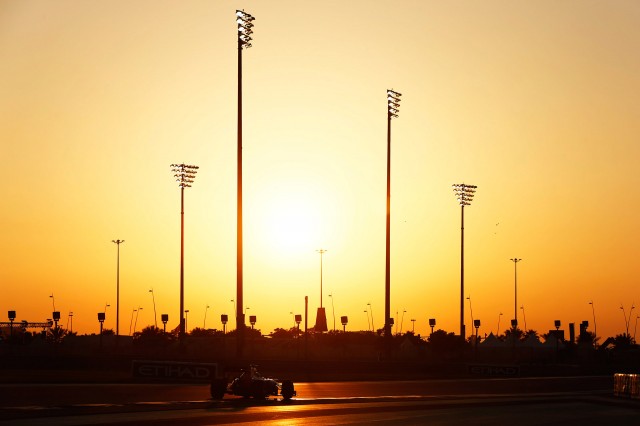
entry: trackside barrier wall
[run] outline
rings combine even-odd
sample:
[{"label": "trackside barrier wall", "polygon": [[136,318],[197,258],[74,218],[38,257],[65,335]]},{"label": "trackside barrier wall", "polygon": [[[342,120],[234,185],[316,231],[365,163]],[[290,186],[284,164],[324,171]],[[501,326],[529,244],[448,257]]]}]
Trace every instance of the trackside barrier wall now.
[{"label": "trackside barrier wall", "polygon": [[618,373],[614,375],[614,396],[632,398],[636,399],[640,399],[640,374],[624,374]]}]

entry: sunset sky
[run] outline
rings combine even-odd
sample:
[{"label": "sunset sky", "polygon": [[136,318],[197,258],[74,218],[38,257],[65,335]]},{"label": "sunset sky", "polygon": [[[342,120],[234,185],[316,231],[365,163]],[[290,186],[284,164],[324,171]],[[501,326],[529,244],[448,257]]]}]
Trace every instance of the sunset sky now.
[{"label": "sunset sky", "polygon": [[[505,328],[514,314],[514,256],[518,259],[518,317],[521,326],[547,333],[556,318],[566,325],[596,318],[599,337],[625,332],[625,314],[633,336],[640,311],[638,276],[640,189],[640,3],[636,1],[429,1],[425,0],[295,1],[168,1],[0,0],[0,176],[2,243],[0,247],[0,321],[7,321],[7,310],[17,310],[17,320],[43,321],[51,317],[53,297],[64,327],[73,311],[73,329],[83,334],[100,330],[96,314],[109,304],[105,328],[116,328],[116,239],[126,240],[120,247],[120,333],[128,335],[133,311],[141,306],[137,329],[154,323],[152,293],[158,314],[169,313],[169,329],[179,322],[180,191],[168,165],[182,162],[200,166],[194,185],[185,191],[185,295],[189,327],[221,328],[220,313],[232,317],[236,288],[236,171],[237,54],[235,9],[244,9],[255,17],[253,47],[243,52],[244,256],[245,307],[263,333],[293,326],[293,314],[304,313],[304,296],[309,296],[310,327],[320,302],[320,248],[324,248],[324,300],[330,329],[348,314],[348,330],[366,330],[368,302],[377,329],[384,323],[387,88],[403,93],[399,116],[392,124],[391,257],[391,308],[403,329],[428,334],[428,318],[437,318],[437,328],[458,333],[460,293],[460,209],[450,185],[462,182],[479,186],[473,204],[465,209],[465,297],[469,295],[474,318],[482,320],[481,334]],[[467,331],[471,331],[470,301],[465,299]]]}]

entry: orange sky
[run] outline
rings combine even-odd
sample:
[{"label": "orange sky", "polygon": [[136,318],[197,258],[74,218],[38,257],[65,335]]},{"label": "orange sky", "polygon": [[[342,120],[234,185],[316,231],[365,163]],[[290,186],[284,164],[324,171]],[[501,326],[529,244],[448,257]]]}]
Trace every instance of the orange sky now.
[{"label": "orange sky", "polygon": [[[189,328],[203,325],[207,305],[207,327],[220,328],[220,313],[232,314],[236,290],[236,8],[244,8],[256,17],[253,47],[244,53],[245,304],[264,332],[294,324],[290,312],[301,314],[308,294],[313,325],[319,300],[319,248],[324,248],[324,301],[332,328],[332,300],[339,329],[340,315],[349,315],[348,330],[367,329],[366,304],[371,303],[375,326],[383,327],[384,300],[386,139],[386,88],[403,93],[399,118],[392,123],[391,306],[404,328],[427,334],[427,318],[436,317],[439,329],[459,330],[460,264],[460,211],[450,185],[463,182],[479,186],[475,201],[465,212],[465,294],[471,297],[474,318],[483,320],[480,332],[496,331],[500,311],[502,332],[514,311],[513,256],[524,259],[518,265],[518,306],[523,305],[528,327],[546,333],[556,319],[568,322],[594,321],[589,301],[593,299],[599,336],[622,333],[632,302],[640,303],[635,266],[638,239],[640,100],[640,5],[633,1],[322,1],[118,1],[0,1],[0,122],[2,222],[0,319],[12,308],[20,320],[41,321],[51,317],[53,293],[64,324],[72,311],[75,331],[89,333],[98,331],[97,313],[108,303],[106,327],[115,328],[116,247],[110,240],[125,239],[121,249],[120,334],[128,334],[133,309],[142,307],[137,329],[153,323],[152,287],[158,314],[170,314],[169,328],[177,326],[179,288],[180,194],[168,165],[183,162],[201,166],[194,184],[185,194],[185,294]],[[632,335],[640,306],[629,317]],[[471,327],[469,304],[465,299],[467,329]]]}]

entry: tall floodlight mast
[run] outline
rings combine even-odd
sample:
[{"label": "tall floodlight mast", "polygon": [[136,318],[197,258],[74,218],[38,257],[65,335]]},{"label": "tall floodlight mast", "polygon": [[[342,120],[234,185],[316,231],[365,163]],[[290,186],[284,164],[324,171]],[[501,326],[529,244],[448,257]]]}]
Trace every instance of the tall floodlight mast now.
[{"label": "tall floodlight mast", "polygon": [[[523,260],[520,258],[515,257],[510,259],[514,264],[514,318],[516,326],[517,326],[518,315],[517,306],[517,263]],[[525,330],[526,332],[526,328],[525,326]]]},{"label": "tall floodlight mast", "polygon": [[384,332],[389,347],[391,340],[391,328],[390,293],[390,214],[391,182],[390,178],[391,168],[391,120],[398,117],[401,94],[392,90],[387,90],[387,99],[388,103],[387,118],[387,177],[386,188],[387,192],[386,199],[386,250],[385,273],[385,309]]},{"label": "tall floodlight mast", "polygon": [[[117,245],[117,268],[116,291],[116,344],[118,343],[119,337],[118,339],[119,333],[119,315],[120,285],[120,260],[119,249],[120,244],[124,243],[124,240],[117,239],[111,241]],[[105,313],[106,311],[106,305],[105,307]]]},{"label": "tall floodlight mast", "polygon": [[180,338],[184,338],[185,332],[184,305],[184,189],[190,187],[194,180],[199,166],[189,165],[182,163],[184,164],[171,164],[171,169],[181,190],[181,238],[180,261],[180,323],[179,334]]},{"label": "tall floodlight mast", "polygon": [[246,48],[251,47],[253,22],[255,18],[248,13],[241,10],[236,11],[238,53],[238,100],[237,123],[237,292],[236,301],[237,357],[242,360],[243,354],[245,331],[245,320],[243,308],[243,252],[242,199],[242,51]]},{"label": "tall floodlight mast", "polygon": [[453,184],[453,190],[461,207],[461,281],[460,304],[460,334],[461,338],[465,339],[464,308],[464,206],[470,206],[475,194],[477,186],[461,183],[463,184]]}]

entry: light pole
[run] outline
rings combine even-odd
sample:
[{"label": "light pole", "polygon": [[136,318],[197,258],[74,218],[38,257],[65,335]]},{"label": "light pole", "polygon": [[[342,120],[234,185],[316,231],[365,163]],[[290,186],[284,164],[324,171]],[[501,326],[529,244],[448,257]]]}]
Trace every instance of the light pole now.
[{"label": "light pole", "polygon": [[468,302],[469,300],[470,312],[471,320],[472,324],[474,323],[474,319],[473,315],[472,306],[470,295],[467,298]]},{"label": "light pole", "polygon": [[460,335],[464,340],[465,336],[464,309],[464,206],[470,206],[476,192],[477,186],[473,185],[462,184],[453,184],[453,190],[461,207],[461,281],[460,304]]},{"label": "light pole", "polygon": [[596,321],[595,310],[593,301],[590,301],[589,304],[590,304],[592,308],[592,312],[594,324],[594,347],[597,347],[596,341],[597,333],[597,326]]},{"label": "light pole", "polygon": [[48,297],[52,298],[53,310],[52,315],[56,330],[58,327],[58,322],[60,319],[60,312],[58,311],[56,311],[55,304],[55,298],[53,293]]},{"label": "light pole", "polygon": [[157,323],[157,318],[155,300],[153,288],[148,291],[151,293],[152,297],[154,312],[154,320],[155,328],[158,328]]},{"label": "light pole", "polygon": [[[120,259],[119,252],[120,244],[124,243],[124,240],[116,239],[111,241],[117,245],[117,262],[116,291],[116,335],[119,336],[119,295],[120,291],[119,276],[120,276],[119,271],[119,257]],[[118,341],[116,337],[116,342]],[[129,334],[131,334],[131,330],[130,332]]]},{"label": "light pole", "polygon": [[237,302],[236,321],[237,336],[236,340],[237,344],[237,357],[242,360],[243,354],[245,329],[245,320],[243,310],[243,258],[242,193],[242,53],[243,49],[251,47],[253,22],[255,18],[250,14],[240,10],[236,10],[237,33],[238,55],[238,85],[237,90],[238,94],[237,123],[237,294],[236,298]]},{"label": "light pole", "polygon": [[206,305],[204,316],[203,329],[206,330],[206,322],[207,312],[210,307],[209,305]]},{"label": "light pole", "polygon": [[[521,261],[522,259],[514,257],[514,258],[509,259],[514,262],[514,318],[517,322],[517,263]],[[526,325],[525,328],[526,330]]]},{"label": "light pole", "polygon": [[191,312],[187,309],[185,309],[185,333],[188,333],[188,327],[187,329],[188,321],[188,313]]},{"label": "light pole", "polygon": [[104,311],[106,316],[107,308],[110,307],[110,304],[106,303],[105,304]]},{"label": "light pole", "polygon": [[556,340],[556,353],[555,355],[556,359],[556,363],[558,360],[559,342],[560,338],[559,329],[561,325],[561,321],[559,320],[554,320],[554,325],[556,329],[556,336],[555,334]]},{"label": "light pole", "polygon": [[411,319],[412,325],[412,334],[416,335],[415,334],[415,323],[416,319]]},{"label": "light pole", "polygon": [[399,322],[398,320],[399,312],[400,311],[396,310],[396,314],[394,324],[392,325],[395,325],[395,333],[397,336],[398,332],[398,326]]},{"label": "light pole", "polygon": [[364,310],[364,311],[367,317],[368,327],[368,331],[371,331],[371,326],[369,317],[369,313],[367,309]]},{"label": "light pole", "polygon": [[629,313],[629,318],[627,319],[626,313],[622,304],[621,304],[620,308],[623,312],[624,317],[625,321],[626,332],[627,336],[631,336],[629,334],[629,325],[631,318],[631,313],[635,307],[632,303],[632,306]]},{"label": "light pole", "polygon": [[134,308],[132,312],[130,323],[130,328],[129,333],[130,337],[132,335],[131,331],[132,332],[133,319],[134,315],[137,311],[138,310]]},{"label": "light pole", "polygon": [[324,307],[323,306],[323,258],[323,254],[328,251],[325,249],[320,249],[316,250],[320,255],[320,308]]},{"label": "light pole", "polygon": [[137,319],[138,321],[139,312],[144,308],[140,307],[139,307],[136,312],[136,316],[133,329],[133,330],[134,335],[136,330],[137,324]]},{"label": "light pole", "polygon": [[407,311],[403,309],[403,313],[401,318],[400,331],[400,335],[402,335],[403,327],[403,323],[404,315]]},{"label": "light pole", "polygon": [[523,304],[520,309],[521,309],[523,313],[524,327],[524,332],[526,333],[528,329],[527,330],[526,317],[525,310]]},{"label": "light pole", "polygon": [[374,324],[372,309],[371,303],[367,303],[368,307],[369,305],[369,310],[371,317],[371,324],[372,330],[374,333],[376,332]]},{"label": "light pole", "polygon": [[390,350],[391,328],[390,319],[391,315],[390,306],[390,223],[391,173],[391,120],[398,117],[401,94],[392,90],[387,90],[387,101],[388,105],[387,114],[387,167],[386,171],[387,175],[386,186],[386,247],[385,270],[385,306],[384,333],[387,340],[388,350]]},{"label": "light pole", "polygon": [[499,336],[500,324],[501,317],[503,314],[504,313],[500,312],[498,318],[497,333],[496,337]]},{"label": "light pole", "polygon": [[320,331],[322,332],[327,331],[328,327],[327,326],[326,313],[322,303],[323,289],[323,254],[328,251],[324,249],[319,249],[315,251],[317,251],[320,255],[320,307],[318,308],[315,327],[314,326],[315,331]]},{"label": "light pole", "polygon": [[70,326],[70,333],[73,333],[73,314],[74,316],[73,312],[69,312]]},{"label": "light pole", "polygon": [[183,164],[171,164],[170,166],[181,192],[181,238],[180,261],[180,323],[179,336],[183,338],[185,333],[184,314],[184,189],[190,187],[194,180],[199,166]]},{"label": "light pole", "polygon": [[331,298],[332,306],[333,325],[333,330],[335,331],[336,322],[335,321],[335,315],[334,300],[332,294],[327,295]]}]

